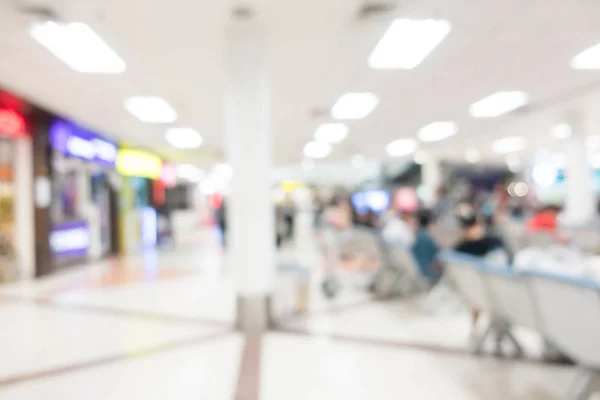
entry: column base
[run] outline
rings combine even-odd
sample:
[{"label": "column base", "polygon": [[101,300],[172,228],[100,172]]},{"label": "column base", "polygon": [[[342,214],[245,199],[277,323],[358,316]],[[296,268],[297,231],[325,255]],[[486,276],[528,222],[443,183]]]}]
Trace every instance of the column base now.
[{"label": "column base", "polygon": [[274,327],[274,322],[271,313],[271,296],[257,296],[253,297],[238,297],[237,300],[236,323],[236,330],[249,334],[260,334]]}]

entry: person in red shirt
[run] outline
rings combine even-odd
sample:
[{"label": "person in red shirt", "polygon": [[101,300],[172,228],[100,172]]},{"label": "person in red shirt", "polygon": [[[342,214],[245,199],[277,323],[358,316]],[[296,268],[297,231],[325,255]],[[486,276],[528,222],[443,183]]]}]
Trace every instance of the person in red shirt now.
[{"label": "person in red shirt", "polygon": [[553,234],[556,233],[558,226],[558,215],[560,212],[560,208],[555,206],[546,206],[540,210],[528,221],[527,226],[527,231],[532,232],[544,232]]}]

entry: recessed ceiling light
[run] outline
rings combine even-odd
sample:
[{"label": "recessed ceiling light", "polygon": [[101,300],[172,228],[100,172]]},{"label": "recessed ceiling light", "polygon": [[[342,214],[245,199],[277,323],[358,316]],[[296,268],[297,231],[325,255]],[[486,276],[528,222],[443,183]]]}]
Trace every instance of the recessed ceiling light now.
[{"label": "recessed ceiling light", "polygon": [[521,151],[526,148],[527,142],[525,138],[520,136],[511,136],[500,139],[498,139],[492,142],[492,149],[494,153],[500,154],[504,154]]},{"label": "recessed ceiling light", "polygon": [[123,59],[100,38],[89,26],[83,23],[58,23],[49,21],[33,23],[29,29],[30,35],[43,46],[71,68],[79,73],[104,74],[116,74],[123,73],[126,69],[126,64]]},{"label": "recessed ceiling light", "polygon": [[347,125],[340,123],[326,123],[328,124],[323,124],[318,127],[315,132],[314,137],[315,140],[330,143],[339,143],[343,141],[349,133],[349,129]]},{"label": "recessed ceiling light", "polygon": [[448,138],[454,135],[458,132],[458,128],[456,123],[451,121],[437,121],[429,124],[421,128],[418,133],[418,137],[421,141],[426,142],[435,142],[443,140]]},{"label": "recessed ceiling light", "polygon": [[177,112],[163,99],[156,96],[134,96],[125,100],[125,107],[128,111],[142,122],[151,123],[174,123],[177,119]]},{"label": "recessed ceiling light", "polygon": [[572,69],[581,70],[600,69],[600,42],[574,56],[570,61],[570,65]]},{"label": "recessed ceiling light", "polygon": [[418,148],[418,144],[416,140],[407,138],[408,139],[399,139],[394,141],[390,143],[386,146],[386,150],[387,154],[393,157],[401,157],[406,156],[415,152]]},{"label": "recessed ceiling light", "polygon": [[564,139],[569,138],[572,134],[572,130],[570,125],[568,124],[562,123],[564,124],[559,124],[554,126],[551,130],[551,132],[552,136],[556,139]]},{"label": "recessed ceiling light", "polygon": [[392,22],[392,23],[371,54],[368,60],[369,67],[376,69],[412,69],[418,66],[441,42],[448,34],[451,29],[451,25],[448,21],[428,19],[421,20],[403,19],[399,19]]},{"label": "recessed ceiling light", "polygon": [[362,93],[350,92],[352,93],[347,93],[341,96],[333,107],[331,112],[332,118],[339,120],[356,120],[366,118],[375,108],[379,101],[378,97],[375,94],[366,92]]},{"label": "recessed ceiling light", "polygon": [[415,152],[413,159],[416,164],[423,165],[425,164],[429,161],[429,157],[427,153],[423,151],[420,150],[420,151]]},{"label": "recessed ceiling light", "polygon": [[501,91],[490,95],[472,104],[469,108],[469,112],[473,118],[492,118],[497,117],[524,106],[528,101],[528,94],[521,91]]},{"label": "recessed ceiling light", "polygon": [[203,143],[203,139],[201,135],[195,130],[191,128],[169,128],[165,134],[165,138],[168,143],[175,148],[180,149],[192,149],[200,147]]},{"label": "recessed ceiling light", "polygon": [[479,162],[481,158],[480,152],[475,148],[468,148],[465,153],[465,157],[466,161],[473,164]]},{"label": "recessed ceiling light", "polygon": [[316,159],[324,158],[328,156],[332,151],[332,147],[329,143],[316,141],[311,141],[305,145],[303,151],[305,156],[309,158]]}]

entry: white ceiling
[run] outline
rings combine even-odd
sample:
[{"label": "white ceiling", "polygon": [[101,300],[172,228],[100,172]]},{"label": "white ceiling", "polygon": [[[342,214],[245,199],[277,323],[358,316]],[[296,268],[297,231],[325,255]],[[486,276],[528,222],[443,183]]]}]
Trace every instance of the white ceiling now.
[{"label": "white ceiling", "polygon": [[[491,138],[517,134],[530,136],[534,147],[540,145],[561,147],[549,139],[548,128],[562,121],[567,111],[574,108],[586,110],[591,131],[600,126],[600,116],[594,115],[600,104],[600,71],[576,71],[569,69],[569,60],[575,54],[600,41],[600,2],[592,0],[393,0],[395,11],[363,20],[357,15],[365,0],[245,0],[267,24],[271,34],[274,129],[277,162],[284,165],[301,161],[303,145],[311,138],[317,124],[330,120],[326,115],[314,116],[314,110],[328,111],[338,96],[347,91],[372,91],[380,95],[380,104],[368,118],[351,124],[351,132],[346,141],[336,147],[332,160],[348,159],[357,152],[382,159],[386,143],[400,137],[416,137],[417,129],[436,120],[455,120],[461,129],[457,136],[425,149],[444,158],[463,158],[466,147],[478,147],[486,154]],[[222,158],[225,29],[230,20],[231,1],[185,0],[0,0],[0,85],[60,113],[80,121],[113,138],[151,149],[170,159],[204,164]],[[28,36],[27,27],[33,18],[16,10],[15,2],[49,5],[65,20],[87,22],[129,64],[125,74],[116,76],[78,75]],[[452,22],[452,31],[442,44],[414,71],[373,71],[367,67],[367,58],[391,21],[399,16],[444,18]],[[172,104],[180,115],[179,125],[195,127],[206,139],[199,151],[179,151],[170,148],[162,136],[166,126],[142,124],[124,110],[123,99],[132,95],[159,95]],[[469,104],[498,90],[523,90],[531,93],[531,112],[487,120],[475,120],[467,114]]]}]

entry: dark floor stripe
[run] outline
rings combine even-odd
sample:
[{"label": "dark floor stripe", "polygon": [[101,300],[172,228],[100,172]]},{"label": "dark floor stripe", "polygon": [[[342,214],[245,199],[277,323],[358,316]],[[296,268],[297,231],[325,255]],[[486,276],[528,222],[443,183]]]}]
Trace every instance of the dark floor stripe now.
[{"label": "dark floor stripe", "polygon": [[48,298],[39,298],[41,297],[30,298],[2,295],[1,298],[12,301],[16,301],[34,304],[45,307],[53,308],[70,311],[86,313],[92,313],[122,317],[152,320],[160,322],[164,322],[184,324],[203,325],[209,325],[221,327],[229,327],[233,325],[232,323],[218,320],[171,315],[142,311],[122,309],[113,307],[85,304],[80,304],[59,302]]},{"label": "dark floor stripe", "polygon": [[260,395],[260,377],[261,355],[261,336],[249,336],[246,339],[241,361],[239,375],[234,400],[258,400]]},{"label": "dark floor stripe", "polygon": [[153,355],[158,353],[171,351],[212,341],[226,336],[232,333],[231,329],[216,333],[163,344],[131,352],[122,353],[111,355],[96,359],[79,362],[63,366],[12,376],[0,378],[0,387],[5,386],[31,382],[36,380],[53,377],[107,365],[114,364],[139,358]]},{"label": "dark floor stripe", "polygon": [[466,346],[463,348],[453,347],[430,343],[406,341],[402,341],[355,336],[343,334],[336,334],[314,333],[304,329],[279,328],[278,332],[309,337],[321,337],[341,342],[352,344],[358,344],[401,349],[406,349],[422,351],[439,354],[443,354],[452,356],[473,357],[484,359],[492,359],[500,361],[504,361],[528,363],[538,364],[543,362],[548,366],[556,364],[545,362],[539,358],[528,356],[519,358],[503,357],[498,357],[488,353],[475,356]]}]

